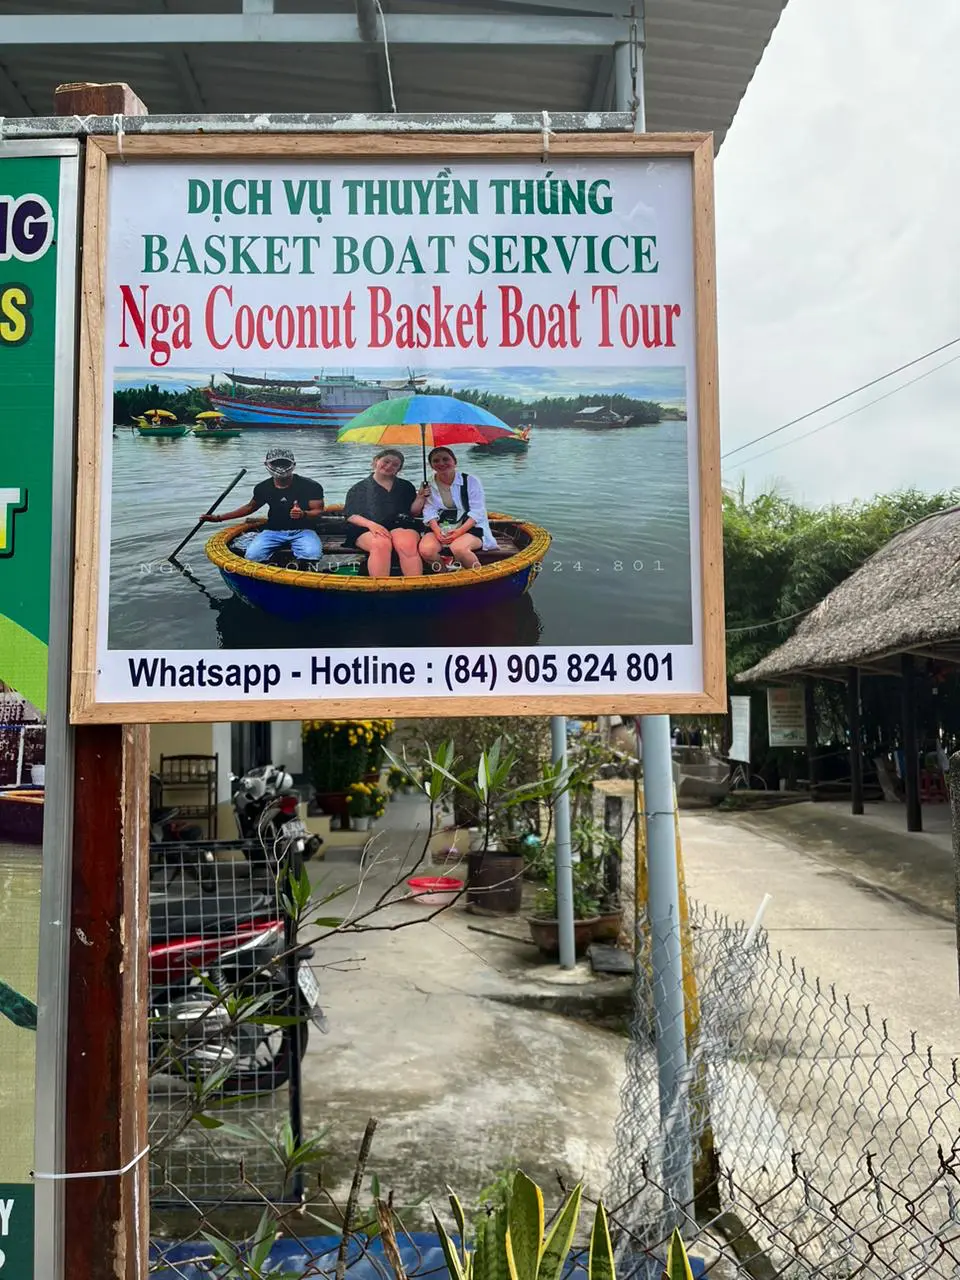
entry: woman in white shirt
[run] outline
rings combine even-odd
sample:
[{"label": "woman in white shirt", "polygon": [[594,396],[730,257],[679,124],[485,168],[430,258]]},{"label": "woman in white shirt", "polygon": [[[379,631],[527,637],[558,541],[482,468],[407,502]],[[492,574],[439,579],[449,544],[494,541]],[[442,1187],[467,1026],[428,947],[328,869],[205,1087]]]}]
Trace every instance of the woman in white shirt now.
[{"label": "woman in white shirt", "polygon": [[482,485],[475,476],[458,473],[455,455],[448,447],[438,446],[427,457],[435,475],[422,514],[427,531],[419,543],[420,554],[428,565],[436,564],[444,553],[451,554],[463,568],[476,568],[480,563],[476,553],[481,549],[495,549],[497,545],[490,528]]}]

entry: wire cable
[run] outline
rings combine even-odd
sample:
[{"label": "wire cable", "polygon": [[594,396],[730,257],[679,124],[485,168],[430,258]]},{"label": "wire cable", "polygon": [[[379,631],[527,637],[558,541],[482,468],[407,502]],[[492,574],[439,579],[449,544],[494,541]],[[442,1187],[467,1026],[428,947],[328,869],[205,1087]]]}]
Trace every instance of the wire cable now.
[{"label": "wire cable", "polygon": [[809,411],[724,453],[721,458],[730,457],[827,409],[931,357],[960,343],[959,336],[861,385],[856,388]]},{"label": "wire cable", "polygon": [[756,631],[781,624],[805,616],[810,613],[815,606],[811,607],[784,617],[746,626],[730,627],[725,628],[726,634],[739,634]]},{"label": "wire cable", "polygon": [[746,465],[781,449],[800,442],[839,422],[847,419],[911,386],[938,371],[960,360],[960,355],[956,355],[873,399],[794,438],[784,441],[746,459],[741,459],[738,465]]}]

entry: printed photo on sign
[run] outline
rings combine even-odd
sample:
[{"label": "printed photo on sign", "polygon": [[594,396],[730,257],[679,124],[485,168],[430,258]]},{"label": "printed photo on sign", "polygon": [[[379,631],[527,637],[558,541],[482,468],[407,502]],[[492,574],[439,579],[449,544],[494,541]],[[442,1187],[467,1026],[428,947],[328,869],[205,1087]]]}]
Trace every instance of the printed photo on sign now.
[{"label": "printed photo on sign", "polygon": [[[437,373],[391,370],[325,377],[307,371],[184,372],[161,381],[144,370],[118,371],[114,394],[109,641],[113,648],[217,649],[379,646],[509,645],[690,645],[692,636],[685,370],[464,368]],[[204,527],[173,564],[164,555],[202,515]],[[212,516],[206,508],[244,471]]]},{"label": "printed photo on sign", "polygon": [[148,705],[242,700],[566,693],[695,696],[705,691],[702,527],[703,406],[715,432],[713,390],[700,387],[698,324],[712,322],[712,302],[697,295],[694,168],[689,156],[560,160],[551,170],[522,159],[428,161],[174,160],[108,166],[103,289],[86,307],[103,306],[103,396],[96,442],[101,477],[94,619],[77,634],[96,634],[91,697],[95,702]]}]

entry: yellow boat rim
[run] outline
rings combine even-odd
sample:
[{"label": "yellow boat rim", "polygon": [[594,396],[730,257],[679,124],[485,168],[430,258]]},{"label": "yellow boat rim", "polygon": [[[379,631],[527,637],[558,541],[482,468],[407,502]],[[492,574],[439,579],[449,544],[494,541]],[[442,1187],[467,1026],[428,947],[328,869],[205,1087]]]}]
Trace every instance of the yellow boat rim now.
[{"label": "yellow boat rim", "polygon": [[[551,535],[542,527],[503,513],[489,512],[491,523],[510,522],[529,535],[531,541],[515,554],[476,568],[441,574],[425,573],[416,577],[374,578],[297,570],[249,561],[232,551],[230,543],[243,533],[264,527],[265,520],[254,520],[231,526],[213,535],[205,545],[206,555],[217,568],[226,572],[275,584],[314,590],[366,593],[436,590],[446,591],[466,588],[512,575],[528,568],[538,571],[552,541]],[[325,508],[324,515],[338,515],[342,510],[341,505]]]}]

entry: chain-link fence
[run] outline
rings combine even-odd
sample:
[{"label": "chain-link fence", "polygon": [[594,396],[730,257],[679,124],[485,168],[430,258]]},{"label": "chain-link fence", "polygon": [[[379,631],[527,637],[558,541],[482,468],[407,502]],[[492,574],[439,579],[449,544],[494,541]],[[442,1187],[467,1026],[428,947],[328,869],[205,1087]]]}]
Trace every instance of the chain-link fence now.
[{"label": "chain-link fence", "polygon": [[[960,1277],[960,1194],[956,1153],[960,1143],[960,1089],[955,1062],[940,1060],[931,1048],[896,1043],[886,1023],[770,948],[764,934],[751,941],[746,930],[692,903],[689,922],[680,926],[685,1003],[686,1061],[665,1062],[657,1020],[666,1003],[655,989],[646,921],[640,923],[630,1046],[608,1196],[623,1232],[621,1260],[652,1254],[678,1220],[713,1259],[717,1276],[844,1277]],[[692,1180],[696,1207],[684,1201]]]}]

